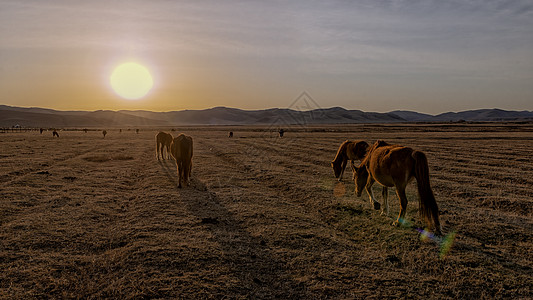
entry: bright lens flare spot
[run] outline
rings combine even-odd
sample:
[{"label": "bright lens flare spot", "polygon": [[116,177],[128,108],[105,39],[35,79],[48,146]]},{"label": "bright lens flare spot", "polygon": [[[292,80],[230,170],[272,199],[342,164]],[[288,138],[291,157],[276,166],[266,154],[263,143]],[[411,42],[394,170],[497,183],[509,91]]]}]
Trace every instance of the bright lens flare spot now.
[{"label": "bright lens flare spot", "polygon": [[456,232],[454,231],[450,233],[444,237],[440,237],[436,236],[430,232],[423,229],[417,228],[416,229],[420,234],[420,240],[422,241],[426,241],[431,240],[438,244],[440,247],[439,258],[443,259],[444,258],[448,255],[452,248],[453,247],[456,235]]},{"label": "bright lens flare spot", "polygon": [[123,98],[130,100],[135,100],[144,97],[150,90],[153,86],[153,82],[152,77],[148,70],[143,66],[136,63],[131,62],[122,64],[116,68],[111,75],[110,82],[113,89],[117,94]]}]

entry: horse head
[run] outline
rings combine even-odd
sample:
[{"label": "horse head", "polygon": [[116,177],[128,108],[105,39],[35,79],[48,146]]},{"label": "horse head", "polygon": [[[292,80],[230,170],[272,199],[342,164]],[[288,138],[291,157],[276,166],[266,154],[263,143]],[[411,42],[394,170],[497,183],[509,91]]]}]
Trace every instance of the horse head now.
[{"label": "horse head", "polygon": [[368,180],[368,176],[369,174],[365,166],[358,166],[360,167],[355,167],[355,192],[357,196],[357,197],[361,197],[362,192]]},{"label": "horse head", "polygon": [[342,170],[342,165],[341,163],[337,163],[334,161],[332,161],[331,164],[332,167],[334,172],[335,178],[339,178]]}]

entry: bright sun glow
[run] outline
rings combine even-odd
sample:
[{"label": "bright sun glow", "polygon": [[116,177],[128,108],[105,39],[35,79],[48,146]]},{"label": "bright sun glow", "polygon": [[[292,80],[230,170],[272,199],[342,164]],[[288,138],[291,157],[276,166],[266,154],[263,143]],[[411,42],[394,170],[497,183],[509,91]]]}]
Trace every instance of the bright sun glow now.
[{"label": "bright sun glow", "polygon": [[117,94],[123,98],[131,100],[142,98],[149,92],[153,85],[153,80],[148,70],[144,66],[131,62],[122,64],[115,69],[111,75],[110,82],[113,89]]}]

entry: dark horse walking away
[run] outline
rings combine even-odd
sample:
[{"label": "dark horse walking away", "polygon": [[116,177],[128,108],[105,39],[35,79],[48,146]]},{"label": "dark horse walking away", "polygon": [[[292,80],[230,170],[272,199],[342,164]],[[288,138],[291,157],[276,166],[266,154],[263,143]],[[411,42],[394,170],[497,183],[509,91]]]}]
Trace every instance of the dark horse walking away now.
[{"label": "dark horse walking away", "polygon": [[178,187],[181,188],[182,186],[182,180],[187,186],[190,185],[189,178],[191,174],[192,165],[193,147],[193,142],[192,137],[181,134],[174,138],[171,145],[171,153],[175,160],[176,161],[178,177]]},{"label": "dark horse walking away", "polygon": [[354,160],[362,160],[365,156],[369,147],[368,143],[364,141],[353,141],[345,140],[340,146],[334,159],[331,163],[335,176],[340,182],[344,173],[348,160],[350,160],[353,173],[355,176],[355,171]]},{"label": "dark horse walking away", "polygon": [[[407,147],[396,145],[391,145],[383,141],[377,141],[370,149],[360,165],[357,169],[355,178],[356,190],[357,195],[360,196],[364,187],[370,198],[371,203],[377,202],[372,193],[371,187],[375,181],[385,187],[395,187],[397,195],[400,200],[400,210],[398,218],[392,225],[401,224],[405,219],[405,215],[408,201],[405,192],[406,187],[411,180],[415,178],[417,183],[419,198],[419,211],[421,216],[426,222],[429,227],[433,229],[436,235],[441,235],[441,228],[439,218],[438,206],[430,185],[428,162],[425,154]],[[384,205],[388,214],[388,200],[384,192]]]}]

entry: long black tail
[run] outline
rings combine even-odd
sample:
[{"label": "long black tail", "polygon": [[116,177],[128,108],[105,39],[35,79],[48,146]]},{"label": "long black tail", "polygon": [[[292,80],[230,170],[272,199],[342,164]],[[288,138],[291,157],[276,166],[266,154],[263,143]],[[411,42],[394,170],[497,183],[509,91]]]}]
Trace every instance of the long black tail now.
[{"label": "long black tail", "polygon": [[425,154],[419,151],[413,151],[412,156],[415,161],[415,177],[417,181],[419,196],[420,197],[419,206],[420,215],[426,222],[429,226],[434,225],[435,234],[441,235],[438,206],[430,185],[428,163]]}]

